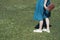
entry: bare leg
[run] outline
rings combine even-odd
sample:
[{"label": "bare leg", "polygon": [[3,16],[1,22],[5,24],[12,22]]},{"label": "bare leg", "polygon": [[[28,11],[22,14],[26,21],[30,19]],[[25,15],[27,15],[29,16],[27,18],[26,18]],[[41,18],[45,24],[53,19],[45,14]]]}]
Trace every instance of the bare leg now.
[{"label": "bare leg", "polygon": [[39,22],[39,29],[42,30],[43,22],[43,20]]},{"label": "bare leg", "polygon": [[40,32],[41,34],[42,30],[43,20],[39,22],[39,29],[35,30],[32,31],[36,32]]},{"label": "bare leg", "polygon": [[49,29],[49,20],[50,19],[46,18],[47,29]]},{"label": "bare leg", "polygon": [[46,18],[46,22],[47,28],[47,32],[50,32],[49,27],[49,18]]}]

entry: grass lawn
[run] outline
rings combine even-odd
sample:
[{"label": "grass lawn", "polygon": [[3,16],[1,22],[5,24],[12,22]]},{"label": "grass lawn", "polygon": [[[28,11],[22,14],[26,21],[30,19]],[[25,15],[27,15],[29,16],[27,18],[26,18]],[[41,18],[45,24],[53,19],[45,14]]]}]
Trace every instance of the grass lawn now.
[{"label": "grass lawn", "polygon": [[55,9],[52,11],[50,21],[52,23],[49,23],[53,26],[49,29],[51,29],[51,33],[45,33],[47,32],[39,33],[35,33],[33,32],[34,28],[34,26],[39,22],[34,21],[33,19],[33,15],[35,7],[35,0],[0,0],[0,40],[60,40],[60,0],[53,0],[51,1],[55,3]]}]

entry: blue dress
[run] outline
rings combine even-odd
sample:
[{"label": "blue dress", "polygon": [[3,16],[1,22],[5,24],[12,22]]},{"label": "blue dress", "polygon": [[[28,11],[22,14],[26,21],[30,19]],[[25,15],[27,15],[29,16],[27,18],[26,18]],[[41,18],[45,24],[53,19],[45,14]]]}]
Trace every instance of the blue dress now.
[{"label": "blue dress", "polygon": [[[49,11],[44,9],[44,0],[37,0],[36,7],[34,13],[34,20],[40,21],[44,19],[45,18],[51,17],[50,16],[50,12]],[[50,3],[50,0],[48,0],[46,5],[47,7]]]}]

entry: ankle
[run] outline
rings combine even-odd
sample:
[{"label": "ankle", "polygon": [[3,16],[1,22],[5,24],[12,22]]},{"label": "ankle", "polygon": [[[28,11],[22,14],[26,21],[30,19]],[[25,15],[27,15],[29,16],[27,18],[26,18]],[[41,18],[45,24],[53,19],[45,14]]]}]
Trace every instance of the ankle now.
[{"label": "ankle", "polygon": [[39,30],[43,30],[41,29],[39,28]]}]

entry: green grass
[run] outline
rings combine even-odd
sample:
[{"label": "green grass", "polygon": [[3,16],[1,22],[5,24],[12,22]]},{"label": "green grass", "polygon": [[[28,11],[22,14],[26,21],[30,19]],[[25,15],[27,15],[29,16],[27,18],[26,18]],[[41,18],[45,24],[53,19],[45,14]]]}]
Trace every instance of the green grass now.
[{"label": "green grass", "polygon": [[56,7],[55,8],[52,12],[51,15],[50,21],[52,25],[53,26],[49,29],[51,29],[51,33],[45,33],[47,32],[39,33],[35,33],[33,32],[34,28],[34,26],[39,22],[34,21],[33,19],[33,15],[35,7],[35,3],[34,0],[0,0],[0,40],[60,40],[60,8],[59,10],[60,6],[60,0],[52,0],[52,2],[54,2]]}]

